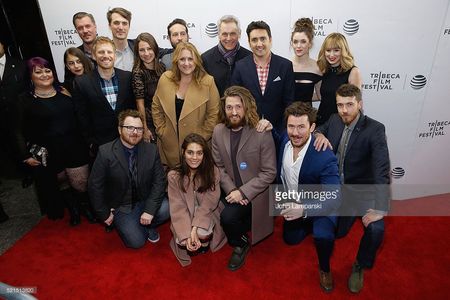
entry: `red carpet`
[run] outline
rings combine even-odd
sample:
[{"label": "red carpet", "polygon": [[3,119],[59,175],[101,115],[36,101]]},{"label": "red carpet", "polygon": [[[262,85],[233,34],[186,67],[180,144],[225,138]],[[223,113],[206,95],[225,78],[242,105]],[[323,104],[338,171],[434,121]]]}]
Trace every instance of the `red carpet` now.
[{"label": "red carpet", "polygon": [[66,220],[54,222],[45,219],[13,247],[0,257],[0,281],[15,286],[37,288],[36,298],[43,299],[170,299],[178,298],[209,299],[346,299],[360,297],[367,299],[390,299],[394,298],[409,299],[448,299],[450,260],[450,217],[387,217],[386,236],[374,269],[365,272],[364,290],[358,295],[352,295],[347,289],[347,280],[357,249],[362,227],[361,223],[355,224],[349,236],[336,242],[332,265],[336,289],[330,294],[322,293],[318,283],[317,261],[311,237],[298,246],[290,247],[283,244],[281,236],[281,219],[277,220],[274,235],[252,248],[245,266],[236,272],[230,272],[225,268],[232,248],[226,246],[217,253],[194,257],[193,264],[185,268],[180,266],[168,246],[170,235],[167,223],[160,229],[161,241],[155,245],[148,243],[143,249],[133,250],[124,248],[116,232],[106,234],[101,226],[84,223],[77,228],[69,228]]}]

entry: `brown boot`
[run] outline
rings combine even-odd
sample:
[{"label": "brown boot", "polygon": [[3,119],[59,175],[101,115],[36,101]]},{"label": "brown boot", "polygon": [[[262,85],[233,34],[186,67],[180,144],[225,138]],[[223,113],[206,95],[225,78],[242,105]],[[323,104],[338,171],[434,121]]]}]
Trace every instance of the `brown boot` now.
[{"label": "brown boot", "polygon": [[325,272],[321,270],[319,270],[320,280],[320,285],[322,289],[326,292],[331,292],[333,289],[333,282],[331,270],[330,272]]}]

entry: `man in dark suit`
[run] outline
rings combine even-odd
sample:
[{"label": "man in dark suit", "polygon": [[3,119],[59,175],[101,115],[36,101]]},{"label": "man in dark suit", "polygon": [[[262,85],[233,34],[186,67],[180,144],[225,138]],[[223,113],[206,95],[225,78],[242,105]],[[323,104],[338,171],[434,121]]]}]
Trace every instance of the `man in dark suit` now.
[{"label": "man in dark suit", "polygon": [[297,245],[312,231],[319,263],[320,285],[327,293],[333,289],[332,275],[330,267],[330,258],[332,253],[335,237],[335,231],[337,223],[337,209],[340,203],[340,186],[336,156],[331,150],[321,151],[314,150],[314,138],[311,133],[315,130],[316,110],[305,103],[295,102],[285,110],[285,116],[287,127],[286,133],[282,136],[280,146],[278,164],[279,183],[283,184],[285,192],[294,192],[317,193],[324,195],[329,192],[329,196],[323,196],[319,198],[303,196],[298,199],[288,199],[293,201],[287,201],[285,209],[280,213],[285,219],[283,226],[283,237],[285,242],[290,245]]},{"label": "man in dark suit", "polygon": [[263,21],[253,21],[248,26],[246,30],[249,44],[253,53],[237,62],[230,84],[242,86],[249,89],[256,101],[258,113],[261,117],[269,120],[278,132],[284,131],[283,118],[284,109],[294,101],[294,76],[292,63],[288,60],[272,53],[271,52],[272,41],[271,32],[269,25]]},{"label": "man in dark suit", "polygon": [[[0,132],[4,147],[5,146],[10,146],[14,144],[12,142],[13,138],[11,134],[14,128],[15,113],[14,110],[18,101],[16,97],[24,91],[25,91],[26,83],[25,77],[27,76],[25,64],[20,60],[5,53],[5,46],[0,39]],[[6,152],[11,152],[11,148]]]},{"label": "man in dark suit", "polygon": [[135,41],[131,39],[128,39],[128,35],[130,27],[131,21],[131,12],[123,8],[119,7],[115,7],[107,12],[107,18],[110,29],[113,37],[113,41],[115,45],[116,49],[116,54],[117,58],[114,65],[117,68],[131,72],[134,64],[134,45]]},{"label": "man in dark suit", "polygon": [[172,47],[171,49],[165,48],[160,48],[159,54],[162,62],[166,67],[166,70],[170,70],[172,67],[172,63],[173,53],[177,45],[181,42],[189,42],[189,34],[187,24],[185,20],[176,17],[173,21],[168,24],[167,29],[167,34]]},{"label": "man in dark suit", "polygon": [[156,146],[151,143],[143,143],[143,122],[139,112],[135,110],[124,110],[118,117],[118,129],[120,137],[100,147],[99,152],[92,169],[89,180],[89,193],[92,204],[100,220],[110,226],[113,222],[125,246],[132,248],[139,248],[143,246],[146,240],[156,242],[160,239],[155,227],[169,218],[168,201],[165,197],[166,183],[166,177],[160,161]]},{"label": "man in dark suit", "polygon": [[203,65],[206,71],[212,76],[213,76],[220,95],[223,96],[224,90],[231,85],[231,76],[235,66],[236,62],[243,58],[252,54],[250,51],[240,45],[239,41],[241,34],[241,30],[239,21],[235,16],[229,15],[225,15],[218,20],[219,36],[219,41],[218,45],[213,47],[202,54]]},{"label": "man in dark suit", "polygon": [[[18,152],[14,149],[15,139],[12,134],[17,124],[15,124],[16,116],[15,110],[17,102],[17,96],[25,90],[26,81],[25,83],[26,71],[25,64],[21,61],[5,53],[4,41],[0,39],[0,138],[2,142],[1,152],[3,152],[14,161],[18,162],[19,158],[14,154]],[[0,222],[5,221],[9,218],[3,210],[1,203],[0,204]],[[2,162],[6,159],[4,158],[0,160]],[[0,169],[4,170],[2,165]]]},{"label": "man in dark suit", "polygon": [[96,25],[95,20],[92,14],[85,12],[78,12],[73,15],[73,24],[79,36],[83,43],[78,48],[89,58],[93,61],[92,54],[92,47],[97,36],[97,29]]},{"label": "man in dark suit", "polygon": [[131,83],[131,73],[126,71],[114,68],[115,56],[115,47],[113,42],[107,37],[98,37],[95,42],[93,48],[93,56],[97,63],[97,67],[90,73],[76,78],[74,82],[74,87],[73,98],[80,124],[82,133],[94,156],[98,146],[111,141],[118,136],[117,127],[117,115],[123,110],[129,108],[135,108],[135,99],[133,95]]},{"label": "man in dark suit", "polygon": [[[221,223],[230,245],[234,248],[228,264],[228,269],[234,271],[240,268],[244,263],[251,244],[257,243],[273,232],[273,217],[269,215],[269,186],[274,180],[276,176],[276,153],[272,136],[269,130],[258,132],[256,128],[259,120],[256,110],[255,101],[247,89],[237,86],[232,86],[226,90],[221,101],[219,117],[221,123],[214,128],[212,139],[212,152],[214,160],[221,173],[221,187],[226,196],[223,202],[225,207],[221,214]],[[252,238],[250,243],[247,233],[251,229]]]},{"label": "man in dark suit", "polygon": [[343,237],[349,232],[357,216],[361,217],[364,228],[364,233],[361,239],[356,261],[354,262],[348,284],[350,291],[357,293],[363,288],[363,269],[372,267],[375,260],[376,253],[382,242],[384,234],[384,217],[389,209],[390,189],[390,167],[389,156],[384,125],[364,115],[361,110],[362,106],[361,90],[353,84],[344,84],[336,91],[336,98],[338,113],[331,116],[329,120],[318,128],[316,132],[316,145],[318,149],[324,146],[332,147],[338,159],[340,178],[343,184],[343,202],[338,223],[337,237]]}]

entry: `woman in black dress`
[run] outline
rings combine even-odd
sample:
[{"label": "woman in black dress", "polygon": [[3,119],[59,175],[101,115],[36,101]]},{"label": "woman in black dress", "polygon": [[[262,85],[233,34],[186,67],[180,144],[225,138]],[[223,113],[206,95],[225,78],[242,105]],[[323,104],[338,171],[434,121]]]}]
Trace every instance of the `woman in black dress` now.
[{"label": "woman in black dress", "polygon": [[316,61],[309,56],[309,52],[312,47],[312,44],[314,36],[314,27],[310,18],[301,18],[295,22],[293,31],[291,35],[291,45],[295,54],[292,60],[294,70],[295,82],[295,101],[299,101],[308,103],[311,105],[313,100],[319,99],[318,95],[320,87],[320,82],[322,78],[322,72],[320,71]]},{"label": "woman in black dress", "polygon": [[135,61],[132,73],[132,80],[133,90],[136,100],[136,105],[144,120],[144,140],[156,142],[155,128],[153,123],[151,110],[152,100],[157,87],[158,81],[160,77],[165,70],[165,66],[159,60],[159,48],[157,42],[151,34],[147,33],[140,33],[136,39],[134,49]]},{"label": "woman in black dress", "polygon": [[65,90],[60,87],[54,76],[54,69],[47,60],[40,57],[35,57],[28,60],[27,65],[31,79],[31,90],[19,96],[18,111],[18,128],[16,135],[22,161],[32,169],[38,200],[42,214],[47,214],[49,219],[55,219],[62,218],[64,213],[64,206],[59,191],[58,178],[67,178],[72,190],[72,196],[68,200],[69,211],[71,215],[70,224],[74,226],[80,223],[79,204],[81,198],[86,196],[88,173],[88,151],[78,130],[73,103]]},{"label": "woman in black dress", "polygon": [[336,98],[335,94],[337,90],[342,84],[349,83],[356,85],[359,88],[361,88],[362,80],[359,69],[354,64],[354,59],[347,42],[346,37],[339,33],[331,33],[325,38],[318,56],[318,65],[323,75],[320,91],[321,101],[317,115],[317,125],[320,125],[326,122],[333,113],[337,113]]},{"label": "woman in black dress", "polygon": [[80,49],[73,47],[66,49],[64,56],[64,62],[65,66],[64,75],[64,81],[63,85],[65,89],[72,93],[73,87],[73,82],[76,76],[80,76],[87,73],[91,72],[93,69],[93,64],[89,59]]}]

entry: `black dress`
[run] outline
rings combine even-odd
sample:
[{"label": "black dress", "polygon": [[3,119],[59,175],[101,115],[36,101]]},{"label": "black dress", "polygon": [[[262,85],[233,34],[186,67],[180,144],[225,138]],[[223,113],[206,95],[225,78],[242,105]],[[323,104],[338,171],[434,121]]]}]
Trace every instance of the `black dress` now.
[{"label": "black dress", "polygon": [[139,69],[135,69],[132,73],[132,78],[133,92],[136,99],[144,99],[145,114],[147,126],[155,137],[155,128],[153,122],[151,110],[152,103],[153,99],[157,86],[160,76],[158,76],[155,70],[145,69],[146,70]]},{"label": "black dress", "polygon": [[16,131],[16,138],[22,161],[32,156],[29,152],[30,145],[35,144],[48,150],[47,166],[42,165],[31,168],[35,182],[38,199],[42,214],[48,214],[49,218],[57,218],[62,217],[63,211],[63,205],[58,192],[57,173],[66,168],[73,168],[85,165],[88,161],[88,149],[84,142],[78,129],[73,103],[71,98],[57,91],[55,96],[48,98],[40,98],[28,93],[23,94],[19,96],[18,111],[18,127]]},{"label": "black dress", "polygon": [[[318,74],[309,72],[294,72],[295,86],[295,101],[307,102],[311,104],[314,92],[314,88],[316,83],[322,80],[322,76]],[[310,81],[308,82],[300,82],[302,81]]]},{"label": "black dress", "polygon": [[320,125],[326,122],[332,114],[337,113],[336,98],[335,94],[338,88],[343,84],[348,83],[348,79],[351,71],[353,67],[345,72],[339,72],[339,67],[333,67],[326,72],[323,76],[320,90],[321,96],[321,102],[318,110],[317,117],[317,125]]},{"label": "black dress", "polygon": [[35,144],[47,148],[49,155],[49,162],[56,171],[60,171],[66,168],[72,168],[82,166],[88,162],[88,155],[87,148],[83,141],[78,127],[73,103],[71,98],[61,93],[57,92],[55,96],[48,98],[42,98],[36,97],[28,93],[20,95],[20,132],[18,133],[23,135],[23,142],[19,145],[23,159],[30,157],[27,145]]}]

